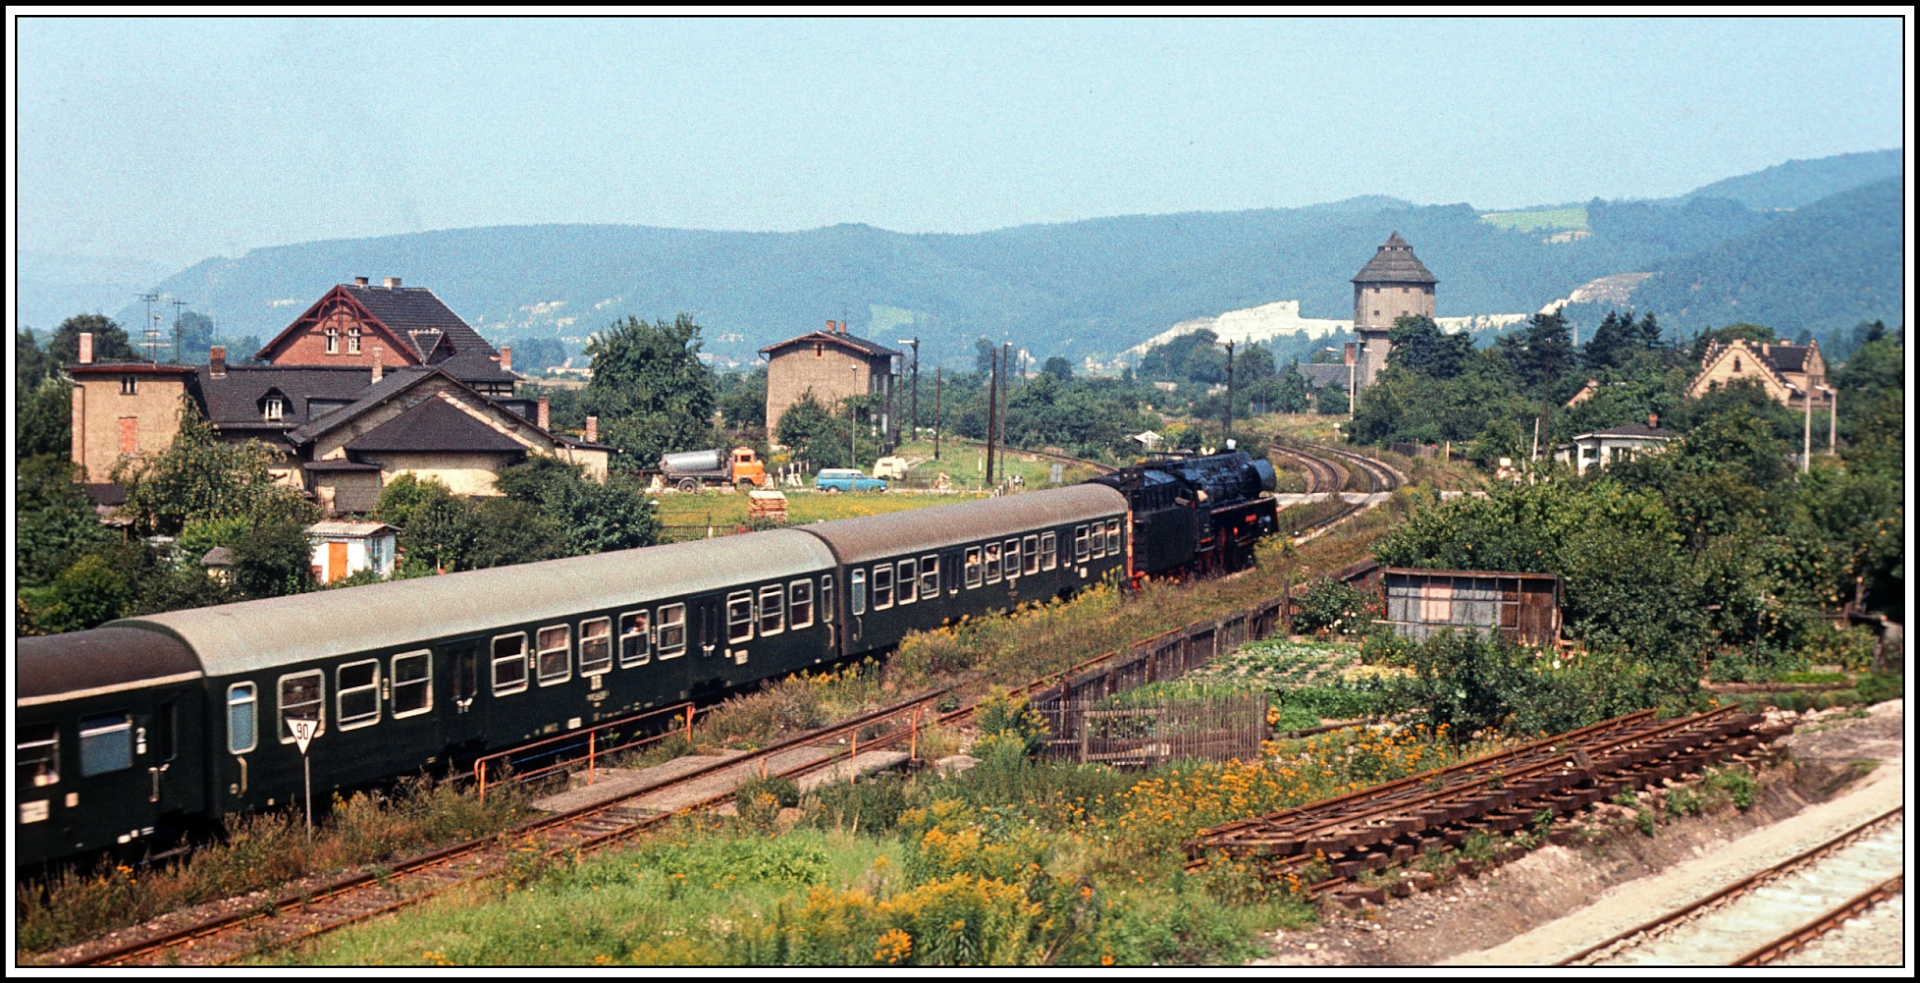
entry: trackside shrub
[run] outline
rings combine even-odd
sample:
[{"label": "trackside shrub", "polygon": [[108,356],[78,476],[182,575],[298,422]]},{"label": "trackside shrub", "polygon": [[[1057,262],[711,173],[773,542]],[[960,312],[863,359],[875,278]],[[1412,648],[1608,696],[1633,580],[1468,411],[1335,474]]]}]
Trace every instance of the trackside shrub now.
[{"label": "trackside shrub", "polygon": [[1294,618],[1295,629],[1303,633],[1321,633],[1358,636],[1364,634],[1380,612],[1378,599],[1357,588],[1329,578],[1320,578],[1308,589]]}]

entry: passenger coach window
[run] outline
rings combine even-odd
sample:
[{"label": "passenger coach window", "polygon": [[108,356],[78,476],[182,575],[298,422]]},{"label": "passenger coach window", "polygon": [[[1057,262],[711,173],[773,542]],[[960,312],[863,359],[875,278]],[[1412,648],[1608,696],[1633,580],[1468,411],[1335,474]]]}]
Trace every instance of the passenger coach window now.
[{"label": "passenger coach window", "polygon": [[649,612],[641,611],[621,614],[620,664],[624,669],[646,664],[650,660],[649,641]]},{"label": "passenger coach window", "polygon": [[777,585],[760,589],[758,600],[759,604],[759,631],[762,636],[778,634],[785,630],[785,601],[783,588]]},{"label": "passenger coach window", "polygon": [[1074,551],[1075,561],[1084,563],[1090,557],[1090,545],[1088,528],[1085,524],[1075,527],[1074,542]]},{"label": "passenger coach window", "polygon": [[391,714],[397,718],[421,713],[431,709],[432,697],[430,652],[423,651],[394,656],[391,661]]},{"label": "passenger coach window", "polygon": [[939,581],[939,560],[936,554],[921,557],[920,565],[919,593],[921,597],[929,599],[937,598],[940,590]]},{"label": "passenger coach window", "polygon": [[58,747],[58,726],[54,723],[24,725],[18,729],[16,749],[16,787],[23,790],[56,784],[59,780]]},{"label": "passenger coach window", "polygon": [[1048,532],[1041,536],[1041,546],[1042,568],[1046,570],[1054,570],[1057,566],[1057,542],[1056,533]]},{"label": "passenger coach window", "polygon": [[1106,540],[1108,553],[1117,556],[1121,553],[1122,549],[1120,519],[1111,519],[1106,523]]},{"label": "passenger coach window", "polygon": [[1094,523],[1091,527],[1091,536],[1090,541],[1091,557],[1096,559],[1104,557],[1106,552],[1106,544],[1102,523]]},{"label": "passenger coach window", "polygon": [[612,667],[611,620],[603,617],[580,622],[580,670],[583,675],[593,675],[607,672]]},{"label": "passenger coach window", "polygon": [[915,602],[918,581],[916,561],[910,559],[901,561],[897,565],[897,584],[900,604],[904,605]]},{"label": "passenger coach window", "polygon": [[377,659],[340,666],[336,671],[337,720],[343,730],[353,729],[378,722],[380,714],[379,695],[379,665]]},{"label": "passenger coach window", "polygon": [[751,591],[739,591],[728,596],[727,604],[728,642],[735,643],[750,641],[753,637],[753,597]]},{"label": "passenger coach window", "polygon": [[873,608],[877,610],[891,607],[893,603],[893,570],[888,564],[881,564],[874,567],[872,575]]},{"label": "passenger coach window", "polygon": [[820,578],[820,590],[821,618],[824,623],[832,623],[835,619],[834,596],[834,577],[830,574]]},{"label": "passenger coach window", "polygon": [[1001,581],[1001,546],[997,542],[985,546],[985,579],[987,583],[995,583]]},{"label": "passenger coach window", "polygon": [[526,637],[523,632],[495,637],[492,644],[492,686],[495,697],[524,691],[527,687]]},{"label": "passenger coach window", "polygon": [[1026,574],[1037,574],[1041,567],[1041,558],[1039,550],[1039,536],[1030,535],[1023,538],[1022,551],[1024,570]]},{"label": "passenger coach window", "polygon": [[1002,560],[1006,578],[1011,580],[1021,576],[1021,555],[1020,551],[1021,543],[1019,539],[1008,539],[1005,544]]},{"label": "passenger coach window", "polygon": [[791,617],[791,627],[795,630],[803,629],[811,626],[814,622],[813,598],[811,580],[795,580],[789,585]]},{"label": "passenger coach window", "polygon": [[857,616],[866,613],[866,570],[857,569],[850,572],[850,606],[852,614]]},{"label": "passenger coach window", "polygon": [[657,651],[660,658],[664,660],[684,655],[686,647],[685,604],[665,605],[658,609],[658,628]]},{"label": "passenger coach window", "polygon": [[565,681],[571,677],[571,627],[567,625],[542,627],[537,633],[538,655],[537,659],[539,684],[543,686],[553,685]]},{"label": "passenger coach window", "polygon": [[230,753],[238,755],[250,752],[257,746],[257,695],[254,683],[238,683],[230,685],[227,691],[228,735]]},{"label": "passenger coach window", "polygon": [[83,778],[131,768],[133,750],[131,716],[128,711],[115,711],[82,717],[79,722],[80,771]]},{"label": "passenger coach window", "polygon": [[279,684],[277,733],[281,744],[295,743],[295,736],[287,723],[291,720],[310,720],[318,722],[314,733],[316,737],[324,733],[323,673],[317,670],[279,678]]},{"label": "passenger coach window", "polygon": [[980,587],[982,581],[982,553],[979,547],[967,548],[965,553],[964,574],[965,584],[968,589]]}]

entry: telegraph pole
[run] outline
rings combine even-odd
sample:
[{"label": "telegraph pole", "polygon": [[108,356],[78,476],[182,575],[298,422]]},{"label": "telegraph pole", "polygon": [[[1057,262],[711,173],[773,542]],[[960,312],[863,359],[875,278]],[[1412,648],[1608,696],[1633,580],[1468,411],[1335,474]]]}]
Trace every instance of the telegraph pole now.
[{"label": "telegraph pole", "polygon": [[994,458],[995,422],[998,403],[998,388],[1000,350],[996,347],[991,354],[989,387],[989,412],[986,442],[985,479],[986,487],[991,488],[994,480]]},{"label": "telegraph pole", "polygon": [[1228,340],[1225,344],[1227,355],[1227,394],[1226,407],[1223,419],[1223,427],[1222,450],[1226,448],[1227,442],[1230,438],[1234,391],[1233,378],[1233,354],[1235,342]]},{"label": "telegraph pole", "polygon": [[936,367],[936,388],[934,408],[935,412],[935,440],[935,460],[941,459],[941,432],[942,418],[941,414],[942,396],[943,367]]},{"label": "telegraph pole", "polygon": [[1007,412],[1011,396],[1011,379],[1017,355],[1010,340],[1002,345],[1003,354],[1000,370],[1001,374],[998,446],[1001,459],[999,472],[1005,472],[1005,452],[1007,421]]},{"label": "telegraph pole", "polygon": [[178,298],[173,298],[170,302],[176,309],[174,326],[173,361],[176,365],[181,362],[182,342],[181,314],[184,307],[191,302]]}]

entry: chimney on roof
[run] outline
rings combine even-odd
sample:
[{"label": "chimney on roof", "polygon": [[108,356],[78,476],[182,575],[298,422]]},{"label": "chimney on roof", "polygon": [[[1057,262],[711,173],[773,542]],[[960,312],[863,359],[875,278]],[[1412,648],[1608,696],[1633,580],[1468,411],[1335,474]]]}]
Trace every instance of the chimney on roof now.
[{"label": "chimney on roof", "polygon": [[1658,415],[1650,413],[1647,418],[1649,428],[1657,428],[1658,424]]},{"label": "chimney on roof", "polygon": [[1761,342],[1760,347],[1763,357],[1770,357],[1771,351],[1771,343],[1767,342]]},{"label": "chimney on roof", "polygon": [[384,355],[384,346],[374,345],[372,351],[371,383],[378,383],[383,379],[384,371],[383,359]]},{"label": "chimney on roof", "polygon": [[390,289],[401,287],[401,277],[386,277],[383,282],[384,286]]},{"label": "chimney on roof", "polygon": [[831,334],[836,333],[837,322],[831,318],[826,321],[826,333]]},{"label": "chimney on roof", "polygon": [[500,354],[499,359],[500,368],[504,371],[512,372],[512,351],[511,347],[504,346],[499,349]]},{"label": "chimney on roof", "polygon": [[91,364],[93,360],[93,337],[91,332],[80,332],[78,338],[78,360],[80,364]]},{"label": "chimney on roof", "polygon": [[536,423],[542,430],[550,430],[550,397],[542,396],[536,400]]},{"label": "chimney on roof", "polygon": [[356,276],[354,280],[355,286],[367,286],[369,282],[369,278],[365,276]]},{"label": "chimney on roof", "polygon": [[224,378],[226,374],[226,348],[221,345],[212,345],[209,352],[210,360],[210,377],[215,378]]},{"label": "chimney on roof", "polygon": [[585,430],[585,440],[590,443],[597,443],[598,431],[598,417],[595,415],[590,415],[586,417]]}]

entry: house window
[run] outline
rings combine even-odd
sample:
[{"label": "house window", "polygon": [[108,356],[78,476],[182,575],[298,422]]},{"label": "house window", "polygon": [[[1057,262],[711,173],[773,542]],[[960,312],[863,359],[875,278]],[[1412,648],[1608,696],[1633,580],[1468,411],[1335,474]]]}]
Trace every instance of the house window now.
[{"label": "house window", "polygon": [[566,681],[571,675],[571,628],[568,624],[540,628],[537,636],[538,652],[538,672],[540,685],[547,686]]},{"label": "house window", "polygon": [[418,714],[430,710],[432,705],[431,666],[429,651],[421,651],[396,656],[391,660],[392,714],[396,718]]},{"label": "house window", "polygon": [[324,330],[325,344],[325,353],[330,355],[339,353],[339,332],[337,326],[329,325]]},{"label": "house window", "polygon": [[127,711],[115,711],[81,717],[79,723],[80,772],[83,778],[131,768],[133,751],[131,714]]},{"label": "house window", "polygon": [[817,359],[824,356],[824,342],[815,342],[814,347],[814,353]]},{"label": "house window", "polygon": [[137,376],[130,374],[120,376],[120,389],[122,395],[137,395],[138,387],[138,380]]},{"label": "house window", "polygon": [[227,699],[230,753],[238,755],[252,751],[257,746],[257,697],[255,685],[249,682],[232,684],[227,690]]},{"label": "house window", "polygon": [[288,721],[309,720],[317,723],[314,733],[316,737],[324,733],[323,675],[319,669],[280,678],[278,686],[278,732],[280,744],[291,744],[296,740]]},{"label": "house window", "polygon": [[264,419],[269,422],[278,422],[283,419],[284,401],[279,397],[268,397],[264,403]]},{"label": "house window", "polygon": [[527,689],[526,637],[523,631],[495,637],[492,644],[492,686],[495,697],[521,692]]},{"label": "house window", "polygon": [[349,354],[359,354],[361,351],[361,328],[357,325],[349,327],[347,335]]},{"label": "house window", "polygon": [[580,626],[581,636],[580,672],[584,675],[592,675],[606,672],[612,667],[611,619],[605,617],[581,622]]},{"label": "house window", "polygon": [[1733,367],[1732,371],[1737,374],[1742,372],[1742,365],[1741,360],[1737,355],[1733,361]]},{"label": "house window", "polygon": [[751,641],[754,635],[753,616],[753,594],[749,591],[740,591],[729,595],[727,602],[728,643],[732,644]]},{"label": "house window", "polygon": [[658,626],[657,649],[659,657],[664,660],[684,655],[686,647],[685,604],[673,604],[660,607],[658,611]]},{"label": "house window", "polygon": [[649,613],[643,610],[621,614],[621,667],[628,668],[642,665],[650,661],[649,640]]},{"label": "house window", "polygon": [[56,723],[26,724],[18,729],[16,748],[16,785],[23,790],[56,784],[59,780],[58,747],[58,728]]},{"label": "house window", "polygon": [[791,627],[796,630],[810,627],[814,622],[813,594],[811,581],[803,579],[794,581],[789,585],[790,599]]},{"label": "house window", "polygon": [[377,723],[380,715],[379,696],[379,672],[377,659],[340,666],[336,671],[337,718],[343,731]]}]

